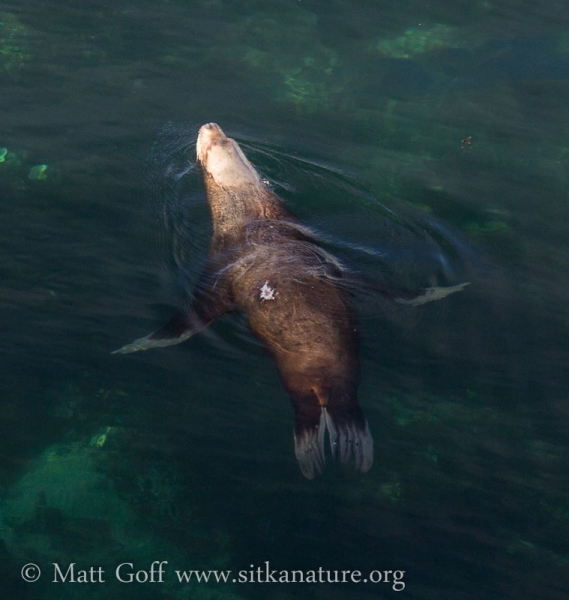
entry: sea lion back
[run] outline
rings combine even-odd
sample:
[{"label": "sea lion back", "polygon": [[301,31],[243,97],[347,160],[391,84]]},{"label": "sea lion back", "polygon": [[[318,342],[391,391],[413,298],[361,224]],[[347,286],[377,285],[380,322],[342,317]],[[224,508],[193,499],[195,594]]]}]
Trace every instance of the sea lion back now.
[{"label": "sea lion back", "polygon": [[284,386],[289,393],[295,413],[295,452],[303,474],[310,478],[321,471],[325,463],[325,431],[329,431],[332,453],[346,463],[353,458],[357,469],[367,472],[373,461],[373,441],[366,421],[357,401],[357,390],[360,378],[360,366],[358,356],[359,331],[356,316],[343,280],[340,263],[311,240],[296,238],[294,226],[277,234],[272,233],[273,225],[268,221],[265,226],[269,231],[255,237],[269,243],[255,243],[250,240],[241,247],[245,260],[238,264],[231,278],[232,293],[239,308],[246,314],[251,330],[262,342],[275,361]]}]

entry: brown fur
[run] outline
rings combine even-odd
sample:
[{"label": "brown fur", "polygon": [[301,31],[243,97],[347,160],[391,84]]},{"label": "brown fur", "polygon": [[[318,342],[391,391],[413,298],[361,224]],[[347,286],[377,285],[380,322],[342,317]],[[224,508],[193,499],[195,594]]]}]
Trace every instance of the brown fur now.
[{"label": "brown fur", "polygon": [[[359,469],[368,470],[372,461],[372,443],[365,419],[357,402],[357,389],[360,378],[358,351],[358,327],[355,314],[346,291],[338,282],[341,278],[340,263],[316,245],[307,228],[301,226],[267,185],[253,175],[233,189],[208,171],[209,152],[202,147],[200,159],[204,168],[204,178],[214,226],[211,253],[212,271],[221,274],[218,282],[227,298],[246,314],[251,331],[261,340],[276,363],[284,386],[290,394],[295,412],[295,429],[298,457],[304,474],[311,477],[322,468],[324,457],[322,444],[318,442],[319,429],[328,425],[334,442],[340,444],[343,461],[353,454]],[[227,148],[237,144],[225,137],[217,125],[204,126],[209,143]],[[262,299],[263,285],[269,290],[270,299]]]},{"label": "brown fur", "polygon": [[358,355],[359,332],[355,313],[342,280],[342,264],[317,245],[316,238],[309,229],[301,225],[263,181],[234,141],[226,137],[216,124],[207,124],[201,128],[197,145],[198,158],[202,164],[207,195],[213,223],[213,234],[208,265],[196,289],[193,307],[187,314],[175,316],[165,328],[122,348],[119,352],[128,352],[177,343],[186,339],[226,312],[238,309],[245,314],[252,332],[263,344],[275,362],[284,386],[290,395],[295,414],[295,451],[302,473],[309,479],[322,470],[325,461],[324,438],[328,429],[333,454],[345,462],[353,458],[357,469],[367,472],[373,461],[373,441],[357,399],[360,371]]},{"label": "brown fur", "polygon": [[[302,473],[309,478],[321,471],[325,463],[324,438],[328,430],[333,455],[346,462],[353,458],[356,469],[365,472],[371,467],[373,460],[373,440],[357,399],[360,371],[358,355],[359,332],[355,313],[347,292],[353,284],[338,260],[318,245],[318,239],[310,229],[300,224],[264,182],[233,139],[227,138],[217,124],[211,123],[201,127],[197,142],[197,155],[202,167],[213,224],[213,233],[208,264],[194,292],[193,304],[187,312],[175,316],[161,329],[122,347],[115,353],[127,353],[180,343],[200,331],[224,313],[235,310],[245,313],[252,331],[263,344],[276,363],[282,381],[290,396],[295,414],[295,451]],[[378,293],[394,301],[415,305],[437,300],[464,289],[468,282],[453,286],[411,290],[379,289]]]}]

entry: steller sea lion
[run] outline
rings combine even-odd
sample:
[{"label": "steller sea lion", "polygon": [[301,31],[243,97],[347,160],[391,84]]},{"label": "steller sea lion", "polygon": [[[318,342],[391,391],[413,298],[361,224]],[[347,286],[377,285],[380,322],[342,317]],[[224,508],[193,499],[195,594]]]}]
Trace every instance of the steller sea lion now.
[{"label": "steller sea lion", "polygon": [[[213,233],[207,266],[195,289],[192,305],[187,312],[173,317],[164,328],[128,344],[115,352],[127,353],[180,343],[206,327],[220,316],[230,311],[240,310],[246,315],[250,329],[262,343],[275,362],[283,384],[290,396],[294,411],[295,454],[303,475],[310,479],[322,470],[325,463],[324,438],[328,430],[332,454],[345,463],[353,459],[356,470],[367,472],[373,463],[373,439],[357,398],[360,375],[358,323],[343,276],[343,267],[337,259],[318,245],[316,235],[307,227],[303,226],[262,179],[236,142],[226,136],[216,123],[201,126],[197,141],[197,157],[202,166],[205,186],[213,223]],[[432,289],[441,291],[414,293],[404,301],[416,304],[414,297],[439,298],[463,287]]]}]

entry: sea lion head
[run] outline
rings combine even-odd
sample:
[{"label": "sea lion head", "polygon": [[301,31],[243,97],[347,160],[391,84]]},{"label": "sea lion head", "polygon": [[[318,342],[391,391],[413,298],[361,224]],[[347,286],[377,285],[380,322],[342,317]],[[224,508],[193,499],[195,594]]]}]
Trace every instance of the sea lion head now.
[{"label": "sea lion head", "polygon": [[236,188],[248,185],[261,185],[261,178],[253,166],[247,159],[237,143],[232,139],[227,137],[218,125],[214,123],[207,123],[200,128],[196,147],[198,160],[202,165],[203,169],[212,177],[216,184],[224,188]]}]

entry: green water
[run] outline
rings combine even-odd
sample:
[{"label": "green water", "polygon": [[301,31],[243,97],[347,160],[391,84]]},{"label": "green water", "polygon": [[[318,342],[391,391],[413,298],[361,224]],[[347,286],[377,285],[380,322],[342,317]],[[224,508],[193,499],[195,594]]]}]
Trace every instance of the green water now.
[{"label": "green water", "polygon": [[[568,194],[569,9],[564,2],[332,2],[286,1],[30,2],[0,5],[0,298],[3,335],[0,392],[0,589],[2,597],[27,599],[182,598],[450,599],[569,598],[569,421]],[[301,476],[294,455],[291,406],[273,365],[238,316],[227,316],[183,345],[126,356],[110,356],[112,350],[161,326],[182,304],[203,264],[211,231],[200,170],[193,167],[196,130],[212,120],[231,134],[299,219],[326,235],[327,248],[370,281],[394,278],[411,286],[470,284],[462,293],[421,307],[398,306],[372,293],[356,293],[362,332],[362,381],[358,395],[376,442],[374,467],[364,476],[329,459],[324,475],[310,482]],[[181,581],[176,571],[230,571],[227,583]],[[266,582],[268,567],[278,580],[301,570],[306,583]],[[362,582],[326,583],[346,570],[361,571]],[[42,570],[38,582],[25,582],[21,569],[31,562]],[[166,560],[162,578],[150,568]]]}]

